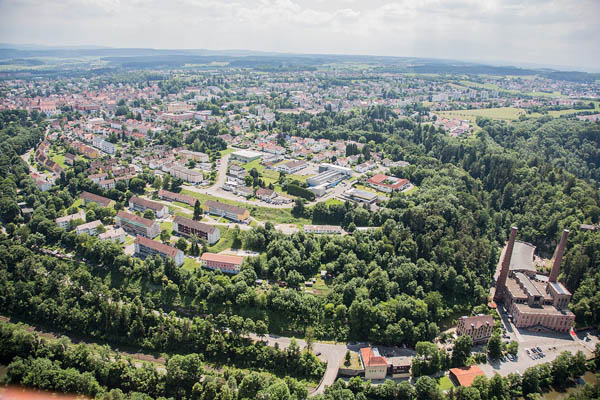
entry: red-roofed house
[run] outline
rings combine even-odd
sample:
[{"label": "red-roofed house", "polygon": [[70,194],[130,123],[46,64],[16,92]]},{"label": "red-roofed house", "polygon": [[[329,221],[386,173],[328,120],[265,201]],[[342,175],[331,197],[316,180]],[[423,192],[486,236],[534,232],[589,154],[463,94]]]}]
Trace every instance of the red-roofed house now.
[{"label": "red-roofed house", "polygon": [[171,246],[141,236],[137,236],[134,242],[135,252],[136,255],[144,258],[148,256],[158,255],[164,258],[171,258],[174,262],[176,266],[181,266],[184,262],[184,255],[182,251]]},{"label": "red-roofed house", "polygon": [[389,193],[395,191],[401,191],[407,188],[411,183],[406,179],[398,178],[389,176],[382,174],[377,174],[370,178],[366,181],[368,185],[378,190]]},{"label": "red-roofed house", "polygon": [[364,369],[365,373],[365,378],[370,380],[377,379],[385,379],[388,369],[388,362],[384,357],[380,355],[377,348],[366,347],[360,349],[360,359]]},{"label": "red-roofed house", "polygon": [[243,261],[243,257],[238,256],[218,254],[205,252],[203,253],[201,258],[202,264],[206,267],[210,269],[216,270],[220,270],[226,273],[236,274],[240,272],[240,267]]},{"label": "red-roofed house", "polygon": [[468,387],[471,386],[476,376],[484,376],[483,372],[478,366],[474,365],[469,367],[457,368],[450,369],[449,374],[450,378],[456,385]]}]

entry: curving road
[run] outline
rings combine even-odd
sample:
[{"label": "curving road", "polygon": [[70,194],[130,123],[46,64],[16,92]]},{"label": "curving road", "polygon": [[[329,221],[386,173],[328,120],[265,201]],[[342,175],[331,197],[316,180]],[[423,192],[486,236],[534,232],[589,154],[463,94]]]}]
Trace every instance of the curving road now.
[{"label": "curving road", "polygon": [[[319,359],[327,363],[326,371],[319,385],[309,396],[313,396],[324,393],[325,388],[332,385],[337,378],[339,366],[344,358],[348,348],[346,344],[323,343],[315,342],[312,349],[316,354],[320,352]],[[254,334],[248,335],[253,339],[267,341],[268,345],[273,346],[277,343],[281,349],[287,348],[291,342],[291,338],[274,335],[267,335],[263,337],[259,337]],[[302,348],[306,347],[306,342],[302,339],[296,339],[297,344]]]}]

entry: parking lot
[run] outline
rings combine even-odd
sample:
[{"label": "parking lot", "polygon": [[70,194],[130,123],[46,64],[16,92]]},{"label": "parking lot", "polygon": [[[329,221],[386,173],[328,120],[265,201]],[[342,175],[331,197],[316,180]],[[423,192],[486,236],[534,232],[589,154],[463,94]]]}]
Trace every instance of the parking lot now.
[{"label": "parking lot", "polygon": [[[506,318],[506,314],[501,314],[503,324],[506,330],[507,337],[502,340],[516,340],[519,344],[519,351],[514,361],[508,360],[488,361],[488,363],[479,365],[485,374],[490,377],[497,373],[504,376],[514,372],[522,373],[529,367],[540,364],[550,362],[563,352],[567,351],[574,354],[581,350],[588,359],[594,354],[592,350],[595,345],[595,341],[583,342],[583,338],[573,337],[567,333],[555,333],[533,332],[526,330],[517,328]],[[536,352],[531,349],[536,347]]]}]

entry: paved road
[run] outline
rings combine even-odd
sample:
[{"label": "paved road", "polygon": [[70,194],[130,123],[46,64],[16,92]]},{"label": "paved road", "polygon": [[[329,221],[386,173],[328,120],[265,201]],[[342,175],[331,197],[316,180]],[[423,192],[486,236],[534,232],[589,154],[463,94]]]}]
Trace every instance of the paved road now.
[{"label": "paved road", "polygon": [[[348,347],[344,344],[316,343],[313,344],[313,352],[317,353],[320,352],[319,358],[323,361],[327,362],[327,367],[325,373],[321,382],[317,389],[310,394],[310,396],[314,396],[318,394],[323,394],[326,387],[332,385],[335,381],[337,377],[339,366],[345,356]],[[281,349],[288,347],[291,341],[290,338],[274,335],[268,335],[261,338],[251,333],[250,337],[255,340],[266,340],[269,345],[273,346],[277,343]],[[301,339],[297,339],[296,342],[302,348],[306,347],[306,342]]]}]

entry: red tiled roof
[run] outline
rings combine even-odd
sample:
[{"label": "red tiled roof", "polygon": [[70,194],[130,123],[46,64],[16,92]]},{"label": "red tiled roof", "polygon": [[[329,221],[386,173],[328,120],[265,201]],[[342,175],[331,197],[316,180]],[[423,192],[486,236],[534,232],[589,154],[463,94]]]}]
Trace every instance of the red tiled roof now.
[{"label": "red tiled roof", "polygon": [[225,255],[207,252],[202,254],[201,261],[208,261],[226,263],[237,265],[241,265],[243,261],[243,257],[230,255]]},{"label": "red tiled roof", "polygon": [[476,376],[484,375],[483,371],[478,367],[478,366],[474,365],[470,367],[456,368],[450,369],[450,374],[454,376],[457,382],[462,386],[468,387],[471,386]]},{"label": "red tiled roof", "polygon": [[384,357],[380,356],[375,356],[372,348],[369,347],[365,348],[361,348],[360,351],[362,359],[365,365],[369,367],[374,366],[386,366],[388,365],[387,361]]},{"label": "red tiled roof", "polygon": [[204,232],[213,233],[216,229],[215,227],[204,223],[180,216],[175,216],[173,221],[178,224]]},{"label": "red tiled roof", "polygon": [[95,202],[105,207],[109,205],[112,200],[108,198],[91,193],[84,191],[80,194],[80,198],[86,199],[89,201]]},{"label": "red tiled roof", "polygon": [[134,204],[140,205],[140,206],[151,209],[155,211],[159,211],[167,207],[163,204],[146,199],[134,196],[130,198],[130,202]]},{"label": "red tiled roof", "polygon": [[121,218],[129,221],[138,223],[148,227],[151,227],[155,222],[133,214],[123,211],[119,211],[117,215],[118,218]]},{"label": "red tiled roof", "polygon": [[463,317],[460,319],[464,319],[465,327],[469,327],[473,325],[475,329],[479,329],[480,327],[488,324],[492,326],[494,326],[494,320],[492,316],[490,315],[480,315],[476,316]]},{"label": "red tiled roof", "polygon": [[171,246],[140,236],[137,236],[133,244],[139,244],[144,246],[150,248],[174,258],[180,250]]}]

